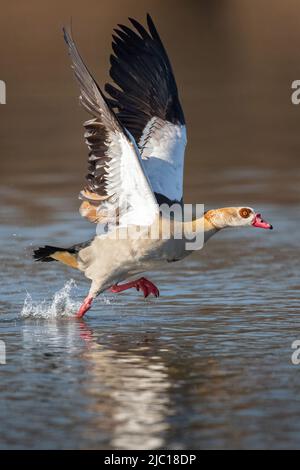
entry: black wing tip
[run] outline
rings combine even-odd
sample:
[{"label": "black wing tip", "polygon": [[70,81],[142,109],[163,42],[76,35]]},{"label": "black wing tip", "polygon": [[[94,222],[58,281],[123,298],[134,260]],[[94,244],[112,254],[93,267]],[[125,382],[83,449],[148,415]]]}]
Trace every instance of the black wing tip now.
[{"label": "black wing tip", "polygon": [[[132,17],[128,17],[128,19],[132,25],[136,28],[141,35],[144,35],[141,33],[146,33],[147,35],[151,34],[152,35],[152,39],[154,39],[154,35],[158,37],[158,34],[153,20],[150,14],[148,12],[146,15],[146,20],[149,32],[146,29],[141,22]],[[120,27],[124,25],[118,25]]]},{"label": "black wing tip", "polygon": [[164,47],[159,34],[156,27],[153,19],[149,13],[147,13],[147,23],[150,33],[152,36],[154,40],[158,41],[163,49],[164,49]]},{"label": "black wing tip", "polygon": [[[146,13],[146,19],[148,24],[148,21],[153,24],[154,24],[153,20],[149,12]],[[132,17],[128,17],[128,20],[131,22],[135,22],[140,24],[142,24],[137,21],[139,20],[136,20],[136,19]]]},{"label": "black wing tip", "polygon": [[154,22],[152,17],[148,11],[146,15],[146,16],[148,27],[153,26],[154,26]]},{"label": "black wing tip", "polygon": [[54,261],[52,260],[54,259],[49,256],[60,249],[59,248],[47,245],[43,246],[45,247],[40,247],[34,250],[33,251],[32,255],[36,262],[37,261],[47,262]]},{"label": "black wing tip", "polygon": [[70,41],[72,41],[72,17],[71,15],[69,25],[67,26],[63,25],[62,28],[64,38],[65,42],[69,45]]},{"label": "black wing tip", "polygon": [[62,29],[64,40],[66,43],[67,44],[68,44],[68,40],[67,29],[64,25],[62,28]]},{"label": "black wing tip", "polygon": [[71,27],[67,27],[63,26],[62,28],[63,36],[65,42],[69,49],[70,50],[72,46],[73,39],[72,36]]}]

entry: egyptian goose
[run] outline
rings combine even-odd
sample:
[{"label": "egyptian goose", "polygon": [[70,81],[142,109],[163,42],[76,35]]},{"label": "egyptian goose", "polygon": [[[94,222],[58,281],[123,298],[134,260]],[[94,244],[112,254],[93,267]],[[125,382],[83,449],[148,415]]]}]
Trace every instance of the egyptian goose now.
[{"label": "egyptian goose", "polygon": [[[144,277],[121,284],[130,277],[173,261],[178,261],[193,252],[185,246],[187,241],[201,233],[205,242],[214,234],[226,227],[250,226],[272,229],[271,225],[265,221],[249,207],[233,207],[211,210],[194,220],[186,221],[182,218],[167,217],[161,209],[162,205],[169,207],[176,203],[182,208],[184,156],[186,141],[186,131],[184,115],[179,100],[177,87],[169,59],[151,17],[147,15],[148,30],[135,20],[130,18],[132,28],[120,24],[113,37],[110,75],[115,85],[106,84],[104,94],[86,67],[69,32],[64,29],[64,36],[72,62],[72,67],[80,87],[80,102],[92,118],[84,123],[85,139],[89,149],[88,170],[86,187],[80,192],[80,214],[98,225],[96,236],[87,242],[77,244],[69,248],[47,246],[34,250],[34,259],[46,262],[56,260],[80,270],[92,281],[89,293],[76,315],[81,318],[91,306],[93,299],[107,289],[116,293],[133,287],[142,291],[146,298],[150,293],[157,297],[160,293],[156,286]],[[166,219],[169,223],[170,229],[168,238],[162,235],[162,224]],[[149,229],[153,230],[159,236],[149,237]],[[182,237],[174,237],[178,230],[182,232]]]}]

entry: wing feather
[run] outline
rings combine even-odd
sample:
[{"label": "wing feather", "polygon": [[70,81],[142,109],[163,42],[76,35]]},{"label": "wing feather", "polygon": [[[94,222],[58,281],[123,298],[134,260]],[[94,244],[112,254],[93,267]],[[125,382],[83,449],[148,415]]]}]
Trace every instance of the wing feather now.
[{"label": "wing feather", "polygon": [[113,38],[110,75],[115,84],[106,84],[105,89],[110,96],[110,104],[116,111],[118,118],[133,136],[138,145],[142,158],[145,162],[145,169],[158,200],[161,196],[165,199],[181,201],[183,192],[183,178],[184,156],[186,141],[185,119],[179,100],[178,91],[171,64],[165,49],[151,17],[147,15],[148,30],[135,19],[129,18],[134,29],[124,25],[118,25]]},{"label": "wing feather", "polygon": [[87,187],[80,194],[80,198],[84,200],[81,206],[81,213],[92,221],[106,223],[124,225],[132,224],[139,225],[151,225],[159,209],[148,180],[144,172],[140,155],[134,140],[110,108],[109,104],[99,87],[85,65],[78,51],[70,33],[64,30],[65,40],[68,46],[74,72],[80,87],[80,102],[93,117],[84,123],[85,131],[84,136],[89,149]]}]

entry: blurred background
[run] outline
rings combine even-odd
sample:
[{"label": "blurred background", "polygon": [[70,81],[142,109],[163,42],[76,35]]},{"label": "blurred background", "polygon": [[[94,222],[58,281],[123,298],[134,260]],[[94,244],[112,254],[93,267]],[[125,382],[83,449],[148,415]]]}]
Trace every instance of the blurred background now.
[{"label": "blurred background", "polygon": [[34,0],[23,2],[12,0],[1,5],[0,30],[0,79],[5,80],[7,87],[7,104],[0,106],[0,137],[2,209],[4,200],[30,213],[30,223],[41,222],[42,198],[63,193],[74,208],[78,205],[76,197],[83,183],[86,170],[87,149],[83,141],[82,121],[88,117],[78,104],[78,90],[71,73],[69,60],[62,36],[62,26],[72,23],[75,39],[87,64],[102,86],[108,78],[112,30],[119,23],[126,23],[128,15],[144,22],[146,12],[151,12],[172,61],[188,126],[188,143],[185,173],[185,200],[210,205],[221,204],[299,203],[299,193],[300,107],[291,104],[291,81],[300,78],[300,18],[299,3],[295,0],[280,1],[188,0],[183,2],[114,0],[62,1],[41,2]]}]

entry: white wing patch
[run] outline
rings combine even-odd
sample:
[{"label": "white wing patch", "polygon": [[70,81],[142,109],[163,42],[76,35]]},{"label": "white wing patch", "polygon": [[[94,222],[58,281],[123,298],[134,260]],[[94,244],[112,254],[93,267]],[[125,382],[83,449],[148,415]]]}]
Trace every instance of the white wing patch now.
[{"label": "white wing patch", "polygon": [[[111,158],[106,168],[107,173],[106,180],[106,191],[110,198],[111,209],[118,210],[120,215],[119,222],[120,226],[134,225],[147,226],[152,224],[158,212],[158,207],[152,191],[144,172],[134,143],[129,141],[123,133],[116,134],[110,145]],[[118,151],[114,154],[113,149]]]},{"label": "white wing patch", "polygon": [[139,147],[141,152],[144,167],[154,192],[166,196],[168,199],[180,201],[183,195],[184,154],[187,140],[185,125],[173,124],[156,117],[153,117],[145,127],[139,143]]}]

